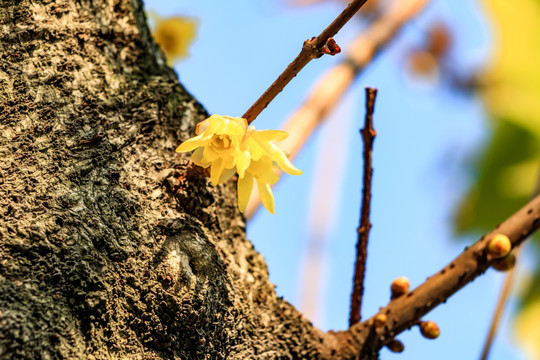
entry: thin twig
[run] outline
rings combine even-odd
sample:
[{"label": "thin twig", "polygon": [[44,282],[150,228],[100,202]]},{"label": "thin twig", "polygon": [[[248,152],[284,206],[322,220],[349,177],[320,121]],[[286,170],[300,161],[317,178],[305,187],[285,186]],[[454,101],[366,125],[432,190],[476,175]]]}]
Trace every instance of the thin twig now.
[{"label": "thin twig", "polygon": [[[352,44],[347,54],[347,60],[335,66],[319,79],[305,101],[286,122],[282,130],[289,132],[289,137],[280,143],[280,146],[288,152],[291,159],[295,157],[312,134],[334,108],[345,92],[352,85],[354,80],[371,61],[407,22],[420,12],[428,4],[430,0],[397,0],[391,6],[380,18],[374,21],[366,31],[362,32]],[[254,215],[260,206],[260,197],[256,188],[244,214],[247,220]]]},{"label": "thin twig", "polygon": [[305,41],[300,52],[297,56],[287,67],[284,71],[252,106],[247,111],[243,116],[250,124],[268,105],[299,72],[299,71],[313,59],[321,57],[325,53],[333,55],[339,53],[339,49],[332,38],[353,16],[364,4],[368,0],[353,0],[320,35],[310,40]]},{"label": "thin twig", "polygon": [[373,142],[376,136],[376,132],[373,127],[373,115],[375,102],[378,89],[366,87],[366,111],[364,127],[360,132],[364,143],[363,160],[363,185],[360,224],[357,230],[358,236],[356,247],[356,256],[352,295],[351,296],[351,308],[349,322],[350,327],[361,320],[361,309],[364,286],[365,268],[367,256],[367,247],[370,229],[371,228],[370,217],[371,192],[372,176],[373,171],[372,164],[372,156]]},{"label": "thin twig", "polygon": [[[430,277],[422,284],[404,296],[392,300],[376,314],[371,318],[354,325],[347,331],[337,333],[341,345],[334,349],[343,358],[368,358],[373,353],[377,353],[380,348],[390,341],[398,334],[416,323],[426,314],[483,273],[497,260],[488,258],[485,248],[494,235],[501,233],[507,235],[511,241],[512,248],[517,247],[540,227],[540,194],[530,201],[523,207],[474,244],[466,249],[444,268]],[[384,326],[378,328],[374,334],[373,326],[374,316],[383,315],[388,319]],[[369,339],[369,344],[365,344]]]},{"label": "thin twig", "polygon": [[[504,308],[509,296],[512,283],[514,276],[515,270],[513,269],[507,272],[503,286],[500,293],[496,308],[494,312],[486,340],[481,355],[480,360],[484,360],[488,359],[489,354],[495,335],[497,331]],[[515,253],[518,249],[514,250]]]}]

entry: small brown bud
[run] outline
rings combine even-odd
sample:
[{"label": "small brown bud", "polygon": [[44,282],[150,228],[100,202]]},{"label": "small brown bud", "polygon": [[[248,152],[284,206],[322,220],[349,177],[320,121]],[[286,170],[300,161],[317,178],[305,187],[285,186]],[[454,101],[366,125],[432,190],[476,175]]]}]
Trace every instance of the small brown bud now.
[{"label": "small brown bud", "polygon": [[374,322],[373,322],[375,327],[380,327],[384,326],[387,320],[387,316],[384,314],[376,314],[374,318]]},{"label": "small brown bud", "polygon": [[333,38],[329,38],[324,46],[323,45],[322,52],[333,56],[334,55],[338,54],[341,52],[341,48],[337,44]]},{"label": "small brown bud", "polygon": [[513,252],[510,253],[501,259],[497,259],[492,265],[493,268],[499,271],[506,271],[510,270],[514,267],[516,262],[516,258]]},{"label": "small brown bud", "polygon": [[440,334],[440,330],[438,326],[435,322],[431,321],[423,321],[419,323],[420,330],[421,332],[424,337],[430,339],[436,339]]},{"label": "small brown bud", "polygon": [[399,297],[408,293],[409,291],[410,283],[409,285],[409,280],[405,277],[398,277],[392,282],[391,287],[391,299],[393,299]]},{"label": "small brown bud", "polygon": [[492,258],[498,258],[502,257],[506,255],[510,252],[512,246],[509,238],[506,235],[498,233],[487,243],[486,249],[488,256]]},{"label": "small brown bud", "polygon": [[391,340],[386,346],[389,350],[395,353],[400,353],[404,351],[404,344],[400,341],[396,339]]}]

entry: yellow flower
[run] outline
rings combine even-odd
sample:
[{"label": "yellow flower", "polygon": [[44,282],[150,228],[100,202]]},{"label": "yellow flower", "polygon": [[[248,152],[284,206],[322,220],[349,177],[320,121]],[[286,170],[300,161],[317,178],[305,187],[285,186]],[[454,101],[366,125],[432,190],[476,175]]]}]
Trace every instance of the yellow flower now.
[{"label": "yellow flower", "polygon": [[244,143],[244,139],[247,129],[247,123],[245,119],[216,115],[212,116],[198,124],[196,128],[196,136],[185,141],[176,150],[176,152],[186,152],[195,150],[191,158],[194,163],[204,168],[210,167],[211,180],[214,185],[226,181],[237,172],[242,177],[250,163],[250,154],[245,148]]},{"label": "yellow flower", "polygon": [[241,212],[245,211],[251,194],[254,180],[256,180],[262,203],[270,213],[274,214],[274,200],[271,185],[276,183],[279,177],[276,171],[280,169],[292,175],[301,175],[301,171],[294,167],[283,150],[276,146],[273,142],[285,139],[288,135],[285,131],[270,130],[256,131],[254,127],[248,127],[246,119],[216,115],[212,116],[198,124],[196,128],[196,136],[185,141],[177,148],[175,152],[186,152],[194,150],[191,159],[195,164],[204,168],[210,167],[210,175],[212,183],[216,185],[230,179],[237,171],[238,175],[238,205]]},{"label": "yellow flower", "polygon": [[149,14],[155,23],[153,34],[152,34],[156,42],[164,53],[169,65],[180,59],[188,56],[188,48],[195,38],[197,25],[196,20],[190,18],[179,16],[175,16],[166,18],[162,18],[158,15],[154,13]]},{"label": "yellow flower", "polygon": [[284,140],[288,135],[285,131],[269,130],[256,131],[253,127],[249,127],[246,142],[251,157],[251,161],[249,166],[246,171],[244,176],[240,176],[237,184],[238,192],[238,205],[241,212],[245,211],[250,197],[253,185],[253,179],[257,180],[257,185],[261,200],[264,206],[270,213],[274,214],[274,200],[271,185],[276,183],[279,178],[275,170],[276,167],[292,175],[299,175],[303,173],[294,167],[283,150],[276,146],[272,141],[277,141]]}]

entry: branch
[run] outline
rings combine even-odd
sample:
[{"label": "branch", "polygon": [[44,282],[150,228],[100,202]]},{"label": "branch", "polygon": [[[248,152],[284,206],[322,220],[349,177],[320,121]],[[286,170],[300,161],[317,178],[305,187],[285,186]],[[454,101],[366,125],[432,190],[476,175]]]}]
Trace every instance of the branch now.
[{"label": "branch", "polygon": [[363,160],[363,184],[361,214],[360,224],[357,230],[358,236],[356,247],[356,256],[352,295],[351,296],[351,310],[349,320],[350,327],[361,320],[361,310],[364,287],[365,267],[367,256],[367,248],[369,233],[371,227],[370,218],[371,189],[373,168],[372,167],[372,155],[373,143],[376,133],[373,127],[373,115],[375,102],[378,89],[366,87],[366,111],[364,128],[361,131],[364,144]]},{"label": "branch", "polygon": [[[289,137],[279,144],[288,152],[291,159],[295,157],[317,127],[334,108],[345,92],[352,84],[356,78],[380,51],[408,21],[420,12],[430,0],[401,0],[394,2],[389,10],[376,21],[352,43],[347,55],[347,59],[334,67],[321,77],[303,104],[286,122],[282,129],[289,133]],[[251,218],[260,206],[260,196],[254,191],[245,213],[246,220]]]},{"label": "branch", "polygon": [[242,117],[251,123],[301,70],[306,65],[313,59],[321,57],[325,53],[333,55],[340,52],[339,48],[335,43],[332,38],[352,17],[364,4],[368,0],[353,0],[319,36],[305,41],[300,52],[297,56],[282,73],[263,94],[247,111]]},{"label": "branch", "polygon": [[[494,235],[502,233],[508,236],[511,241],[512,248],[519,246],[525,239],[540,227],[540,194],[470,247],[466,248],[462,253],[446,266],[408,294],[397,298],[391,301],[375,315],[366,321],[354,325],[348,330],[336,334],[342,347],[339,351],[350,356],[361,353],[360,359],[370,359],[377,353],[381,347],[392,340],[395,336],[418,322],[421,317],[451,296],[467,284],[486,271],[497,259],[489,259],[484,248]],[[375,330],[372,325],[376,317],[382,314],[386,315],[387,321]]]},{"label": "branch", "polygon": [[404,25],[425,8],[430,0],[399,0],[393,2],[389,9],[378,19],[373,22],[368,29],[360,34],[349,47],[345,60],[331,69],[320,78],[307,98],[302,105],[287,121],[282,128],[290,134],[280,145],[294,157],[317,127],[335,107],[338,102],[353,83],[358,76],[396,35]]}]

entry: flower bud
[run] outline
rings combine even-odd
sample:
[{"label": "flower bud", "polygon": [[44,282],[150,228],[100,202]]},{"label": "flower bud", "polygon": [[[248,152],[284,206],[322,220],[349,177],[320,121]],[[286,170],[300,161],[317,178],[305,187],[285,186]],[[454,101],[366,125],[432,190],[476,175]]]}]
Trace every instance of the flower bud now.
[{"label": "flower bud", "polygon": [[499,258],[504,256],[508,254],[512,247],[510,240],[506,235],[498,233],[494,236],[488,243],[486,247],[487,254],[492,258]]},{"label": "flower bud", "polygon": [[510,253],[501,259],[497,259],[492,265],[493,268],[499,271],[506,271],[511,270],[514,266],[516,262],[516,258],[513,252]]},{"label": "flower bud", "polygon": [[429,339],[433,339],[437,338],[440,334],[440,330],[438,326],[435,322],[431,321],[423,321],[419,323],[420,330],[421,332],[424,337]]},{"label": "flower bud", "polygon": [[376,314],[374,318],[374,326],[376,327],[380,327],[384,326],[387,320],[387,316],[384,314]]},{"label": "flower bud", "polygon": [[404,344],[400,341],[396,339],[392,339],[386,346],[391,352],[397,353],[400,353],[404,351]]},{"label": "flower bud", "polygon": [[391,299],[393,299],[401,296],[408,293],[409,291],[410,283],[409,285],[409,280],[405,277],[398,277],[392,282],[391,287]]}]

